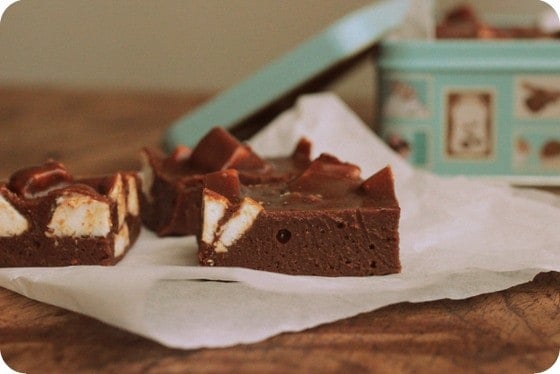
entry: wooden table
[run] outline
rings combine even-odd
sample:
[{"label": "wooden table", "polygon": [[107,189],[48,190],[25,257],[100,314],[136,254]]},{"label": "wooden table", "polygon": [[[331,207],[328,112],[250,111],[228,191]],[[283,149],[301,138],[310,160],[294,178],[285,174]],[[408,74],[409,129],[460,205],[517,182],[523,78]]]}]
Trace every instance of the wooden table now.
[{"label": "wooden table", "polygon": [[[90,318],[31,300],[0,288],[0,351],[6,362],[17,371],[31,373],[117,372],[122,373],[197,372],[390,372],[483,372],[534,373],[550,367],[558,355],[560,347],[560,273],[547,273],[538,275],[534,281],[503,291],[458,301],[445,300],[415,304],[402,303],[298,333],[285,333],[256,344],[221,349],[175,350],[102,323]],[[91,91],[48,88],[13,88],[0,88],[0,177],[5,178],[17,168],[39,163],[50,157],[60,160],[77,174],[103,173],[138,167],[138,149],[145,145],[158,145],[163,131],[172,120],[203,102],[209,96],[175,93],[159,93]]]}]

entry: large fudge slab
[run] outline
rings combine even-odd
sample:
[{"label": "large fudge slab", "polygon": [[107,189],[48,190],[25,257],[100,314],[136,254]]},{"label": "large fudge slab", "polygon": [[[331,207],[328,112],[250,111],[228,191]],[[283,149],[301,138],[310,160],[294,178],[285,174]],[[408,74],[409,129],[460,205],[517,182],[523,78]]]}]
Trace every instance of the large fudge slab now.
[{"label": "large fudge slab", "polygon": [[0,267],[55,266],[84,265],[113,265],[121,259],[136,240],[141,228],[138,193],[138,178],[136,173],[124,172],[102,177],[75,179],[62,164],[49,160],[42,166],[27,168],[16,172],[11,176],[9,181],[0,183]]},{"label": "large fudge slab", "polygon": [[238,169],[240,178],[244,184],[253,184],[290,179],[310,164],[310,143],[303,138],[290,156],[267,159],[263,159],[254,153],[249,146],[243,144],[222,128],[216,126],[192,150],[184,146],[178,146],[169,156],[159,150],[146,148],[142,150],[142,171],[141,171],[143,191],[141,199],[142,217],[144,225],[161,236],[172,236],[195,235],[200,229],[200,208],[204,175],[221,170]]},{"label": "large fudge slab", "polygon": [[228,170],[206,175],[202,206],[202,228],[197,238],[199,246],[199,263],[204,266],[232,266],[299,275],[340,276],[358,276],[381,275],[400,272],[398,224],[401,211],[395,195],[391,169],[386,167],[364,181],[360,177],[360,169],[354,165],[341,162],[333,156],[324,154],[315,160],[299,175],[291,180],[250,186],[242,185],[238,171]]}]

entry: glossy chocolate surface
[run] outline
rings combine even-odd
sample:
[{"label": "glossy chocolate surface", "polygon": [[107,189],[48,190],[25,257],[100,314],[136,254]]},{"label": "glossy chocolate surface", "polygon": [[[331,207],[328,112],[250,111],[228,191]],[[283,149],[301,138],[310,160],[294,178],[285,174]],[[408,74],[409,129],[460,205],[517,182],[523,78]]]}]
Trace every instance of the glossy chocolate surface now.
[{"label": "glossy chocolate surface", "polygon": [[309,164],[309,157],[311,144],[303,138],[290,156],[270,159],[263,159],[253,152],[250,147],[240,142],[222,128],[217,127],[211,130],[197,145],[192,151],[183,145],[169,155],[165,155],[160,150],[143,149],[144,173],[154,177],[146,184],[142,198],[142,218],[145,225],[160,236],[196,235],[200,228],[200,203],[202,196],[203,179],[206,174],[222,170],[233,169],[237,170],[242,183],[249,185],[290,179]]}]

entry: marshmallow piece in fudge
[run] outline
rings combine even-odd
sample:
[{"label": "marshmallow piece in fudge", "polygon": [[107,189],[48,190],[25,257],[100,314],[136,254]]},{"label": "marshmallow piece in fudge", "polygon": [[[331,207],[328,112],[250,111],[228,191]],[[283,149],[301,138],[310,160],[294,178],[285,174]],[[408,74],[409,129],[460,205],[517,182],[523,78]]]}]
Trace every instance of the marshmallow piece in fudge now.
[{"label": "marshmallow piece in fudge", "polygon": [[7,237],[16,236],[21,234],[27,231],[29,227],[29,223],[27,219],[16,209],[4,195],[5,192],[0,189],[0,237]]},{"label": "marshmallow piece in fudge", "polygon": [[0,222],[8,223],[0,228],[0,266],[61,266],[87,264],[111,265],[119,261],[137,238],[140,230],[137,174],[125,172],[103,177],[74,179],[62,164],[49,160],[44,165],[25,169],[15,172],[7,183],[0,183]]},{"label": "marshmallow piece in fudge", "polygon": [[111,204],[105,199],[99,199],[94,194],[72,190],[65,191],[55,199],[54,211],[45,231],[45,236],[50,237],[104,237],[110,233],[112,225],[111,216]]},{"label": "marshmallow piece in fudge", "polygon": [[400,217],[400,209],[395,195],[393,177],[389,167],[384,168],[364,181],[357,166],[341,162],[333,156],[324,154],[315,160],[293,180],[254,185],[242,185],[237,171],[229,170],[208,174],[205,178],[202,208],[202,227],[198,237],[199,263],[206,266],[230,266],[300,275],[339,276],[364,276],[396,273],[400,271],[398,222]]},{"label": "marshmallow piece in fudge", "polygon": [[203,197],[204,201],[203,221],[204,225],[202,228],[201,240],[205,243],[215,248],[216,253],[223,253],[228,251],[228,247],[232,245],[238,240],[249,230],[263,208],[259,203],[248,197],[245,198],[232,209],[232,205],[225,197],[210,190],[206,190]]}]

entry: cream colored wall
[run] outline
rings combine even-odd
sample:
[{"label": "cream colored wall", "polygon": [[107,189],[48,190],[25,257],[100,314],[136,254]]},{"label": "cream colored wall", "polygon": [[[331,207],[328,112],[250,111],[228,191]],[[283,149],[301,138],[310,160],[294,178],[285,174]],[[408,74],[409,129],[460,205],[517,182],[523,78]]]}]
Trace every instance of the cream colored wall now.
[{"label": "cream colored wall", "polygon": [[[0,21],[0,84],[12,83],[51,84],[86,87],[108,87],[175,90],[218,91],[228,87],[280,56],[345,14],[370,3],[375,0],[102,0],[21,0],[10,7]],[[333,89],[344,96],[368,100],[371,95],[373,68],[365,62]],[[489,1],[471,1],[478,9],[498,12],[507,4],[523,12],[531,12],[540,5],[538,0],[493,0]],[[440,0],[444,7],[460,2],[453,0]]]},{"label": "cream colored wall", "polygon": [[94,86],[115,86],[174,89],[217,90],[233,84],[297,45],[343,15],[370,2],[366,0],[161,0],[56,0],[42,1],[22,0],[8,9],[0,24],[0,68],[2,81],[42,82]]}]

